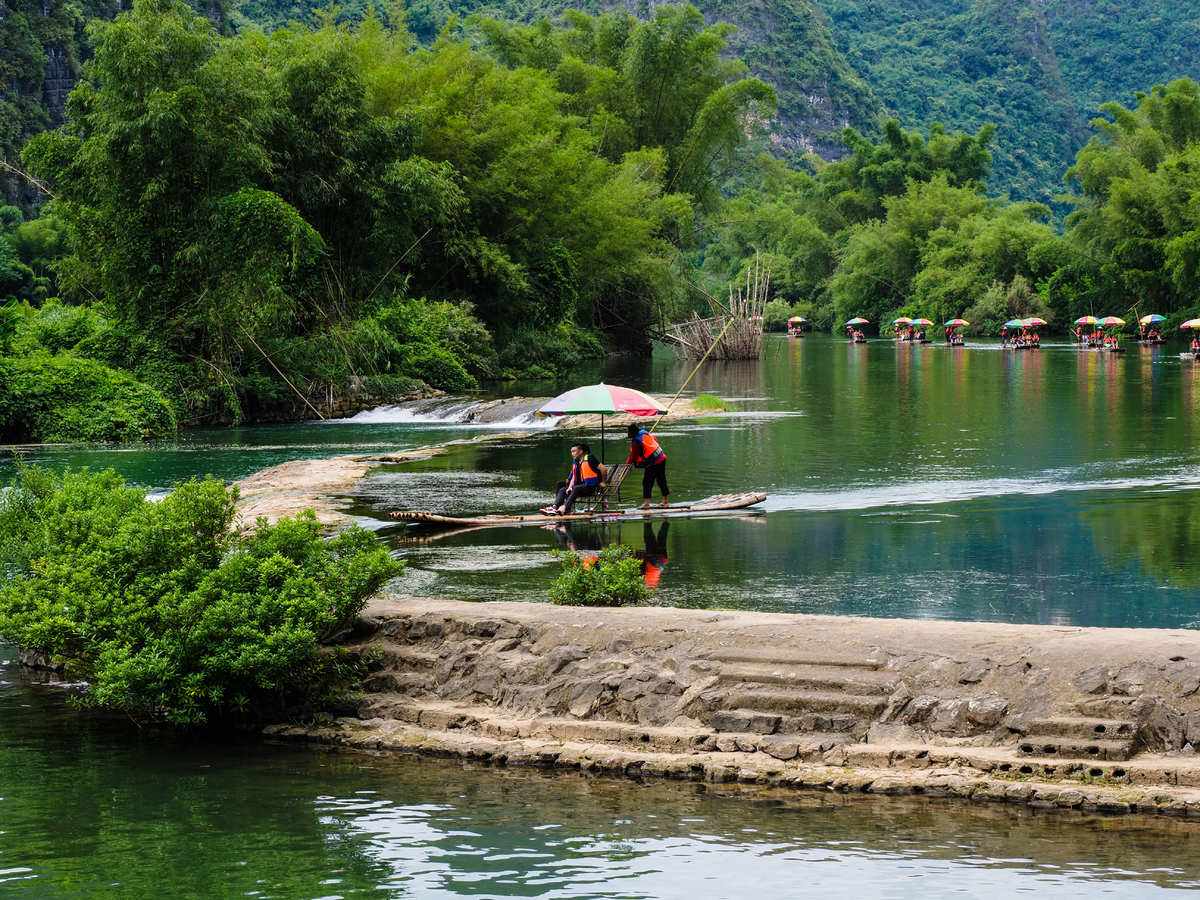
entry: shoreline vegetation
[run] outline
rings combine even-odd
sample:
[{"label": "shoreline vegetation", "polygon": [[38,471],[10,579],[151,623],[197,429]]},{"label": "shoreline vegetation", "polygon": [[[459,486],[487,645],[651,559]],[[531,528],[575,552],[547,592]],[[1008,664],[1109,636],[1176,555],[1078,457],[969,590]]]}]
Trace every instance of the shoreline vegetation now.
[{"label": "shoreline vegetation", "polygon": [[0,636],[87,688],[75,697],[82,707],[123,714],[136,722],[187,728],[234,726],[268,722],[328,708],[357,684],[365,668],[329,643],[350,628],[372,594],[404,569],[369,532],[352,526],[327,539],[312,512],[236,529],[237,492],[212,478],[186,481],[157,503],[112,472],[53,472],[30,466],[0,496]]},{"label": "shoreline vegetation", "polygon": [[732,31],[687,5],[662,4],[645,20],[617,11],[595,16],[573,11],[526,26],[472,14],[421,44],[402,24],[377,18],[224,34],[180,0],[136,0],[131,10],[87,26],[88,57],[59,127],[28,139],[20,163],[38,188],[41,204],[0,208],[0,334],[0,441],[130,441],[167,436],[182,427],[293,420],[438,389],[459,392],[517,377],[552,380],[579,360],[614,352],[645,353],[665,326],[700,311],[757,260],[772,272],[767,324],[799,314],[823,330],[857,315],[878,323],[902,315],[969,319],[972,333],[994,333],[1003,320],[1038,315],[1061,333],[1081,314],[1161,313],[1168,330],[1200,312],[1200,222],[1194,161],[1200,153],[1200,86],[1187,78],[1147,88],[1132,107],[1104,103],[1090,140],[1064,175],[1065,222],[1046,206],[987,195],[995,128],[962,135],[935,125],[922,135],[891,119],[864,133],[843,130],[841,159],[771,156],[776,94],[729,52]]}]

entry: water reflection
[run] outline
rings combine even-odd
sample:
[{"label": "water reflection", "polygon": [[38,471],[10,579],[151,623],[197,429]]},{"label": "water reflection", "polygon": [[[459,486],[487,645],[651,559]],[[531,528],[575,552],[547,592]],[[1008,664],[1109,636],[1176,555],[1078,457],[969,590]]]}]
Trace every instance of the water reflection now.
[{"label": "water reflection", "polygon": [[[676,521],[670,536],[670,566],[658,593],[659,602],[821,612],[1141,626],[1182,626],[1200,620],[1200,562],[1190,529],[1168,509],[1191,510],[1200,494],[1200,366],[1171,352],[1134,350],[1118,355],[1047,344],[1038,352],[1006,352],[983,340],[961,349],[875,341],[860,346],[815,335],[801,340],[767,339],[761,361],[706,364],[691,387],[736,399],[731,413],[660,428],[669,454],[673,495],[679,499],[755,489],[770,493],[766,517],[745,522]],[[377,471],[348,503],[354,513],[385,523],[391,508],[427,508],[451,514],[531,511],[544,503],[573,441],[598,443],[599,429],[581,429],[458,448],[427,462]],[[312,425],[189,434],[175,446],[151,448],[45,448],[40,457],[55,463],[116,465],[142,484],[161,487],[175,477],[210,471],[229,478],[286,458],[431,443],[464,434],[423,424]],[[412,564],[406,589],[471,597],[542,599],[555,572],[551,535],[477,530],[427,545],[396,545]],[[646,360],[625,360],[579,375],[671,395],[691,369],[668,353]],[[620,527],[622,542],[645,549],[639,522]]]},{"label": "water reflection", "polygon": [[[606,525],[591,525],[572,523],[564,523],[556,526],[549,526],[560,549],[579,555],[586,566],[593,564],[603,549],[611,544],[621,544],[619,530]],[[654,591],[662,586],[664,573],[669,562],[668,542],[670,520],[658,520],[646,520],[642,526],[641,549],[631,549],[635,558],[639,560],[645,586]]]},{"label": "water reflection", "polygon": [[1014,892],[1052,891],[1061,896],[1141,897],[1168,890],[1200,887],[1200,856],[1192,851],[1200,831],[1192,822],[1046,813],[1002,806],[965,806],[944,802],[831,796],[493,769],[441,760],[325,753],[251,743],[182,741],[84,717],[64,707],[63,692],[30,684],[19,674],[0,666],[0,854],[0,895],[33,896],[483,896],[671,898],[744,897],[749,884],[760,897],[1006,896]]}]

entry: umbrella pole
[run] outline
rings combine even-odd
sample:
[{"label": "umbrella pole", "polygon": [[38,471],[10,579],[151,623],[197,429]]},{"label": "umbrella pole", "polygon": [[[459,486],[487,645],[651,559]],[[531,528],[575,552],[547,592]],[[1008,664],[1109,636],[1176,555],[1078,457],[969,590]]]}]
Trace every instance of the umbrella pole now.
[{"label": "umbrella pole", "polygon": [[601,461],[602,465],[605,464],[605,418],[603,414],[601,416],[602,434],[601,457]]}]

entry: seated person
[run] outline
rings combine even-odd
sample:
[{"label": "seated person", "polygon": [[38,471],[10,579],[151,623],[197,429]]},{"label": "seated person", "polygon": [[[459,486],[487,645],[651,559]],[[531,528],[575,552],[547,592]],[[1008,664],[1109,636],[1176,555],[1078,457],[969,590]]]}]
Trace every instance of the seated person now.
[{"label": "seated person", "polygon": [[571,513],[577,498],[595,495],[604,477],[604,468],[591,453],[589,445],[582,443],[571,446],[572,464],[566,481],[560,481],[556,487],[556,496],[554,505],[542,508],[542,512],[548,515],[566,515]]}]

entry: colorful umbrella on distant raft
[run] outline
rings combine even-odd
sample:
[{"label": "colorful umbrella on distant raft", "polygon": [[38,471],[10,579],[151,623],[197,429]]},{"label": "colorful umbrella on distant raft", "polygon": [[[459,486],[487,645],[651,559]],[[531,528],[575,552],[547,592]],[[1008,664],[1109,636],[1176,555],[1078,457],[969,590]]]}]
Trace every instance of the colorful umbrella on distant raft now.
[{"label": "colorful umbrella on distant raft", "polygon": [[1179,326],[1181,330],[1186,329],[1193,329],[1200,328],[1200,318],[1185,321]]},{"label": "colorful umbrella on distant raft", "polygon": [[1138,324],[1142,325],[1155,324],[1161,322],[1166,321],[1166,317],[1158,314],[1149,314],[1141,317]]},{"label": "colorful umbrella on distant raft", "polygon": [[1037,327],[1044,326],[1048,324],[1046,320],[1036,317],[1030,317],[1021,321],[1021,325],[1025,327]]},{"label": "colorful umbrella on distant raft", "polygon": [[1099,325],[1106,327],[1121,327],[1126,324],[1125,320],[1115,316],[1107,316],[1099,320]]},{"label": "colorful umbrella on distant raft", "polygon": [[966,327],[970,325],[970,323],[964,319],[958,318],[948,320],[943,327]]},{"label": "colorful umbrella on distant raft", "polygon": [[892,320],[892,325],[904,325],[913,324],[914,320],[908,317],[900,317]]},{"label": "colorful umbrella on distant raft", "polygon": [[667,408],[643,392],[628,388],[601,383],[595,385],[580,387],[566,392],[550,400],[537,410],[537,415],[549,417],[590,414],[600,414],[602,434],[601,461],[604,461],[605,430],[604,417],[623,413],[638,416],[666,415]]},{"label": "colorful umbrella on distant raft", "polygon": [[930,320],[926,318],[919,318],[913,320],[912,324],[917,325],[929,327],[935,324]]},{"label": "colorful umbrella on distant raft", "polygon": [[845,323],[845,326],[869,324],[869,320],[861,317],[856,317],[849,320]]},{"label": "colorful umbrella on distant raft", "polygon": [[1079,325],[1087,325],[1094,326],[1099,323],[1099,319],[1097,317],[1090,315],[1083,316],[1075,320],[1074,324]]},{"label": "colorful umbrella on distant raft", "polygon": [[1013,319],[1004,323],[1003,328],[1016,328],[1023,327],[1024,324],[1022,320],[1017,319]]}]

